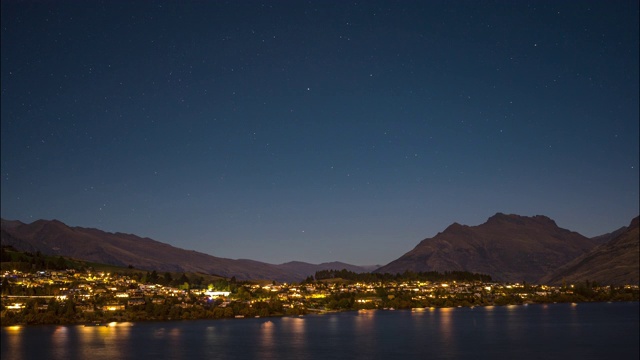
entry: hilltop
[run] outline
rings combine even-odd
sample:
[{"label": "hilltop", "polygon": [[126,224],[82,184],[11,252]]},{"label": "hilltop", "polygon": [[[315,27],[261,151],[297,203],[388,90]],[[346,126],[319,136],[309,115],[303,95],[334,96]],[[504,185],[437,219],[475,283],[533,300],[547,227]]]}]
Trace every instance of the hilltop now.
[{"label": "hilltop", "polygon": [[218,257],[191,250],[186,250],[148,238],[144,238],[132,234],[112,233],[92,228],[71,227],[57,220],[38,220],[28,224],[17,221],[9,221],[2,219],[1,240],[2,245],[10,245],[17,249],[32,252],[38,251],[46,255],[62,256],[94,262],[126,267],[132,266],[138,269],[177,272],[186,272],[212,274],[228,278],[235,277],[240,280],[273,280],[290,282],[301,280],[328,266],[341,266],[353,271],[365,272],[366,270],[357,266],[341,263],[316,265],[302,262],[294,262],[277,265],[246,259],[231,259]]},{"label": "hilltop", "polygon": [[422,240],[415,248],[376,271],[394,273],[408,270],[417,272],[424,271],[466,271],[490,274],[494,279],[512,282],[534,282],[575,258],[586,253],[597,245],[595,241],[572,231],[558,227],[552,219],[540,215],[531,217],[498,213],[479,226],[468,226],[455,223],[433,237]]}]

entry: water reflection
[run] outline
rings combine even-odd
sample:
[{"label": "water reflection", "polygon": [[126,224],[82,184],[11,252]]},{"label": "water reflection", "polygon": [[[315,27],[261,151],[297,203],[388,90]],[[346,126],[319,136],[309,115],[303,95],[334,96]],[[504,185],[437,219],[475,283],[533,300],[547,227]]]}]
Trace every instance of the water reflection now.
[{"label": "water reflection", "polygon": [[4,328],[6,331],[6,336],[3,336],[3,340],[1,346],[3,350],[3,355],[6,348],[10,350],[6,356],[9,359],[22,360],[23,356],[21,352],[22,345],[23,333],[24,328],[21,326],[9,326]]},{"label": "water reflection", "polygon": [[96,327],[66,326],[2,327],[1,332],[0,358],[13,360],[42,359],[62,360],[71,359],[224,359],[259,360],[280,359],[306,359],[315,360],[335,358],[354,359],[491,359],[502,358],[539,359],[551,354],[557,358],[595,359],[610,356],[621,358],[638,358],[638,308],[635,304],[581,304],[574,306],[569,304],[465,309],[452,308],[430,309],[415,311],[382,311],[343,313],[318,316],[258,319],[136,324],[132,326]]},{"label": "water reflection", "polygon": [[[60,341],[76,342],[72,339],[72,335],[77,335],[79,338],[79,342],[84,345],[79,349],[82,358],[123,358],[127,356],[126,352],[130,345],[129,345],[131,330],[131,323],[124,323],[122,324],[110,324],[110,326],[84,326],[66,327],[66,337],[61,337]],[[59,358],[63,359],[70,358],[65,356]]]},{"label": "water reflection", "polygon": [[216,338],[216,328],[213,326],[207,326],[205,330],[205,344],[209,345],[211,344],[215,344]]},{"label": "water reflection", "polygon": [[182,352],[184,348],[182,343],[182,339],[181,328],[175,327],[170,330],[167,335],[168,340],[169,350],[171,354],[170,358],[178,359],[182,358]]},{"label": "water reflection", "polygon": [[578,305],[577,303],[571,303],[569,307],[569,311],[570,323],[572,324],[571,329],[572,334],[577,337],[579,337],[582,329],[581,326],[577,326],[579,320]]},{"label": "water reflection", "polygon": [[480,312],[481,316],[481,320],[484,326],[484,331],[489,338],[494,338],[495,336],[494,332],[496,327],[496,306],[486,306],[481,308],[482,311]]},{"label": "water reflection", "polygon": [[412,311],[412,315],[424,315],[428,310],[428,308],[412,308],[411,313]]},{"label": "water reflection", "polygon": [[375,329],[375,318],[378,311],[370,310],[366,310],[362,311],[359,311],[355,319],[355,333],[359,335],[355,339],[355,347],[361,358],[371,358],[374,354],[371,353],[371,349],[374,348],[377,340]]},{"label": "water reflection", "polygon": [[520,316],[523,309],[521,306],[515,305],[507,305],[501,309],[506,310],[505,313],[506,318],[505,323],[505,332],[504,336],[510,341],[514,341],[520,337],[519,330],[520,320],[518,317]]},{"label": "water reflection", "polygon": [[454,309],[452,308],[441,308],[438,310],[439,318],[439,327],[440,333],[445,346],[453,348],[454,346],[453,326],[452,317]]},{"label": "water reflection", "polygon": [[434,308],[414,308],[411,313],[413,328],[413,333],[420,333],[425,332],[430,333],[430,331],[434,326],[433,318],[434,314]]},{"label": "water reflection", "polygon": [[327,315],[328,317],[328,326],[329,330],[333,333],[338,331],[339,330],[338,325],[338,316],[332,315]]},{"label": "water reflection", "polygon": [[[341,340],[341,336],[343,329],[344,322],[340,322],[340,316],[334,314],[329,315],[321,315],[321,319],[326,319],[325,326],[326,330],[325,341],[326,347],[333,348],[339,344]],[[313,328],[317,331],[317,327]]]},{"label": "water reflection", "polygon": [[53,352],[54,358],[65,359],[69,358],[68,350],[69,344],[69,340],[68,336],[69,328],[65,326],[57,326],[53,333],[51,338],[53,347],[54,347]]},{"label": "water reflection", "polygon": [[286,330],[290,332],[289,344],[291,348],[291,355],[295,358],[301,359],[306,357],[305,329],[306,325],[304,318],[298,317],[286,317],[282,319]]},{"label": "water reflection", "polygon": [[163,328],[157,328],[159,329],[155,329],[154,334],[153,336],[158,339],[160,339],[164,338],[165,333],[165,329]]},{"label": "water reflection", "polygon": [[270,359],[276,357],[276,345],[274,336],[275,328],[275,324],[271,321],[266,321],[260,325],[260,349],[259,353],[263,356],[260,357]]}]

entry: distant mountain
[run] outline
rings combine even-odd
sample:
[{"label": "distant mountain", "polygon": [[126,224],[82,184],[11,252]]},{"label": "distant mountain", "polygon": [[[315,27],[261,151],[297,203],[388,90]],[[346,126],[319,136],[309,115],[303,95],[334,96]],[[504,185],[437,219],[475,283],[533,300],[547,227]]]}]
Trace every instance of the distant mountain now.
[{"label": "distant mountain", "polygon": [[65,256],[83,260],[121,266],[131,265],[138,269],[177,272],[200,272],[228,277],[234,276],[241,280],[259,280],[264,279],[291,282],[302,280],[320,270],[335,266],[358,272],[366,271],[356,266],[340,263],[328,263],[317,265],[299,262],[276,265],[245,259],[237,260],[217,257],[194,251],[179,248],[147,238],[143,238],[130,234],[105,232],[97,229],[77,227],[70,227],[57,220],[39,220],[29,224],[1,219],[1,245],[10,245],[19,250],[34,252],[39,251],[44,254]]},{"label": "distant mountain", "polygon": [[608,242],[617,237],[621,234],[627,231],[628,227],[624,226],[612,232],[601,235],[594,237],[590,239],[595,242],[597,244],[603,244]]},{"label": "distant mountain", "polygon": [[7,229],[14,228],[18,226],[23,225],[23,223],[19,221],[15,220],[14,221],[2,219],[0,220],[2,229]]},{"label": "distant mountain", "polygon": [[298,278],[304,279],[310,275],[315,275],[315,272],[322,270],[341,270],[345,269],[357,273],[371,272],[377,268],[366,267],[353,265],[340,262],[329,262],[318,264],[313,264],[295,261],[284,263],[285,264],[275,265],[280,269]]},{"label": "distant mountain", "polygon": [[[358,266],[364,270],[363,272],[373,272],[379,268],[383,266],[378,264],[376,265],[364,265]],[[356,272],[355,270],[354,272]]]},{"label": "distant mountain", "polygon": [[640,242],[639,219],[637,216],[622,232],[608,242],[596,247],[589,252],[573,260],[550,275],[543,278],[543,282],[551,284],[559,284],[563,282],[574,283],[587,280],[609,285],[639,284],[640,280]]},{"label": "distant mountain", "polygon": [[2,245],[10,245],[17,249],[24,251],[33,252],[38,251],[30,244],[22,240],[16,238],[3,229],[0,230],[0,237]]},{"label": "distant mountain", "polygon": [[558,227],[554,221],[547,217],[538,215],[531,217],[498,213],[483,224],[476,226],[466,226],[455,223],[432,238],[428,238],[420,242],[414,249],[388,264],[375,271],[382,273],[396,273],[406,271],[467,271],[488,274],[498,281],[519,282],[534,282],[596,246],[594,241],[577,233]]}]

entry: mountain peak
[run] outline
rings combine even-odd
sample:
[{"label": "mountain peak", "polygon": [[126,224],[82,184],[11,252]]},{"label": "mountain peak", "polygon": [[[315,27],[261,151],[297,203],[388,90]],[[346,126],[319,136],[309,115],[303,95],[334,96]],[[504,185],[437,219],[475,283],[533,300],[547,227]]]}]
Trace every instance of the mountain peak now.
[{"label": "mountain peak", "polygon": [[535,281],[549,272],[572,259],[589,251],[595,244],[587,238],[577,233],[559,228],[551,218],[539,215],[530,217],[512,214],[496,213],[483,224],[475,226],[466,226],[454,223],[433,237],[423,240],[412,250],[376,271],[394,273],[406,271],[468,271],[489,274],[496,280],[517,282],[522,281]]},{"label": "mountain peak", "polygon": [[131,234],[106,232],[95,228],[71,227],[58,220],[37,220],[29,224],[24,224],[18,221],[10,221],[2,219],[2,245],[11,245],[18,249],[34,252],[39,251],[44,254],[67,256],[82,260],[120,266],[131,265],[138,269],[177,272],[198,272],[227,277],[234,276],[241,280],[273,280],[285,282],[293,282],[302,280],[320,270],[335,269],[345,269],[356,272],[365,272],[370,270],[357,266],[339,262],[325,263],[317,265],[300,262],[292,262],[280,265],[275,265],[253,260],[243,259],[236,260],[216,257],[195,251],[178,248],[168,244]]},{"label": "mountain peak", "polygon": [[467,227],[466,226],[458,223],[456,222],[454,222],[445,229],[445,231],[448,230],[453,230],[463,228]]},{"label": "mountain peak", "polygon": [[533,216],[533,219],[541,223],[546,223],[553,226],[557,227],[557,226],[556,222],[552,219],[546,216],[542,215],[537,215]]},{"label": "mountain peak", "polygon": [[621,285],[638,283],[639,277],[639,235],[638,216],[631,221],[630,227],[624,227],[622,232],[618,231],[604,235],[606,242],[597,246],[587,253],[576,258],[544,277],[540,281],[551,284],[558,284],[566,281],[575,283],[586,280],[595,281],[602,284],[612,284]]},{"label": "mountain peak", "polygon": [[1,219],[1,224],[2,228],[14,228],[24,224],[20,221],[16,220],[11,220]]},{"label": "mountain peak", "polygon": [[488,217],[487,223],[494,222],[516,222],[522,219],[523,217],[519,215],[513,214],[507,214],[499,212],[494,215],[489,218]]},{"label": "mountain peak", "polygon": [[531,217],[514,214],[506,214],[499,212],[487,219],[486,224],[499,224],[510,223],[518,225],[524,225],[528,223],[535,223],[542,224],[546,226],[557,227],[555,221],[548,217],[543,215],[536,215]]}]

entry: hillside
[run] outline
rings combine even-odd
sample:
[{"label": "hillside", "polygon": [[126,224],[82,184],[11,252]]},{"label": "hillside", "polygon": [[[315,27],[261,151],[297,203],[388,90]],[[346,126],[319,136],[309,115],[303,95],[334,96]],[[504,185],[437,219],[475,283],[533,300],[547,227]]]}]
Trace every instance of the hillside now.
[{"label": "hillside", "polygon": [[574,283],[588,280],[597,282],[601,284],[613,285],[636,284],[640,282],[640,243],[639,220],[637,216],[618,236],[570,262],[552,274],[545,277],[541,280],[549,284]]},{"label": "hillside", "polygon": [[534,282],[575,258],[589,251],[596,245],[592,240],[577,233],[558,227],[554,221],[544,216],[536,216],[530,217],[497,213],[483,224],[476,226],[466,226],[455,223],[434,237],[423,240],[413,249],[396,260],[375,271],[397,273],[407,271],[465,271],[489,274],[496,280],[514,282]]},{"label": "hillside", "polygon": [[[38,251],[44,254],[65,256],[88,261],[120,266],[131,265],[138,269],[177,272],[199,272],[227,277],[235,277],[240,280],[259,280],[264,279],[291,282],[302,280],[317,271],[326,269],[326,264],[317,265],[299,262],[277,265],[246,259],[237,260],[217,257],[195,251],[178,248],[164,243],[130,234],[105,232],[97,229],[77,227],[70,227],[59,221],[38,220],[30,224],[13,221],[2,220],[1,241],[3,245],[10,245],[17,249],[31,252]],[[355,271],[358,267],[339,263]]]},{"label": "hillside", "polygon": [[376,268],[372,269],[369,267],[363,267],[340,262],[330,262],[318,264],[311,264],[297,261],[293,261],[282,264],[276,266],[284,271],[297,278],[305,278],[310,275],[314,275],[317,271],[326,270],[347,270],[356,273],[370,272]]},{"label": "hillside", "polygon": [[612,232],[597,236],[591,238],[592,241],[598,245],[607,243],[620,235],[626,231],[627,231],[628,227],[624,226]]}]

